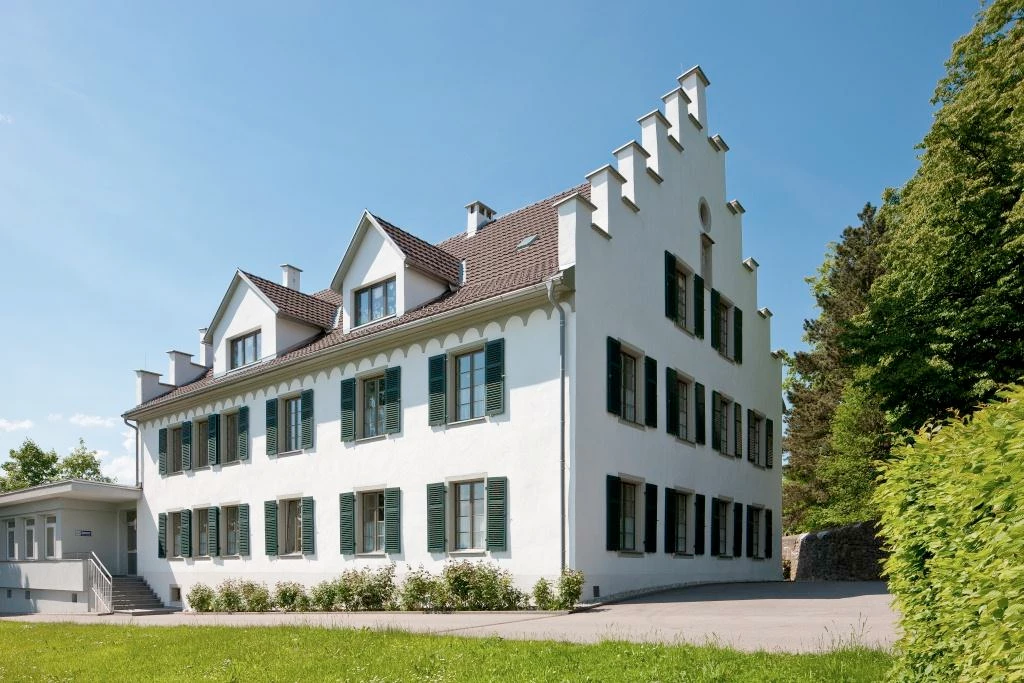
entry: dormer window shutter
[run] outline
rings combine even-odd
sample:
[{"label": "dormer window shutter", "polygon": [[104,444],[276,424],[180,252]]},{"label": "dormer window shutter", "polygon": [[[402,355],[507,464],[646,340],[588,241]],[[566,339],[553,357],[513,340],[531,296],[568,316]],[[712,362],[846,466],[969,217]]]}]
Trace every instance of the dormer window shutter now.
[{"label": "dormer window shutter", "polygon": [[311,388],[301,392],[300,409],[301,433],[301,446],[304,450],[313,448],[315,423],[314,420],[314,392]]},{"label": "dormer window shutter", "polygon": [[278,450],[278,426],[277,422],[278,404],[278,400],[275,398],[266,400],[266,455],[271,456],[277,455]]}]

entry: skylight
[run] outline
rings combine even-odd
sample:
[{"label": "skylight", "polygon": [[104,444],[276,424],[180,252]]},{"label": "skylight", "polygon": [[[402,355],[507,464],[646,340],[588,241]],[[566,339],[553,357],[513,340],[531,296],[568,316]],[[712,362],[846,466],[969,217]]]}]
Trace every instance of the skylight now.
[{"label": "skylight", "polygon": [[526,248],[535,242],[537,238],[537,235],[531,235],[521,240],[517,245],[516,250],[522,250]]}]

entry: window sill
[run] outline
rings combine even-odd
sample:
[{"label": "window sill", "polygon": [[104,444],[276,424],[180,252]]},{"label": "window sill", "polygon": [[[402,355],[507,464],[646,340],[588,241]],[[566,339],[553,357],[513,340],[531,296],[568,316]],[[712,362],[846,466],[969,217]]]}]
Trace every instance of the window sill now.
[{"label": "window sill", "polygon": [[681,553],[677,552],[672,555],[676,558],[685,559],[691,559],[695,557],[695,554],[691,553]]},{"label": "window sill", "polygon": [[353,331],[369,327],[382,322],[394,319],[398,317],[397,313],[388,315],[365,322],[358,325],[353,325],[350,329],[350,331]]},{"label": "window sill", "polygon": [[241,464],[244,461],[240,459],[233,459],[235,460],[226,461],[222,463],[219,463],[220,468],[221,467],[237,465]]},{"label": "window sill", "polygon": [[447,553],[450,557],[485,557],[487,552],[485,549],[465,549],[463,550],[452,550]]},{"label": "window sill", "polygon": [[689,447],[696,448],[696,442],[680,436],[675,436],[676,440],[680,443]]},{"label": "window sill", "polygon": [[748,558],[754,561],[760,561],[762,562],[768,559],[762,556],[754,556],[756,557],[752,557]]},{"label": "window sill", "polygon": [[357,444],[364,443],[386,440],[388,435],[386,434],[382,434],[378,435],[358,438],[353,441]]},{"label": "window sill", "polygon": [[694,339],[698,339],[692,329],[683,324],[681,324],[677,321],[673,320],[676,328],[690,337]]},{"label": "window sill", "polygon": [[446,423],[445,427],[459,427],[476,424],[484,423],[488,421],[488,416],[482,416],[480,417],[472,418],[461,420],[453,421]]},{"label": "window sill", "polygon": [[377,559],[386,559],[387,556],[385,552],[371,552],[367,553],[356,553],[355,558]]},{"label": "window sill", "polygon": [[175,557],[171,557],[165,558],[169,561],[178,562],[183,562],[186,558],[182,556],[173,556]]},{"label": "window sill", "polygon": [[722,457],[731,461],[735,461],[737,458],[733,455],[723,451],[715,450],[715,452],[718,456]]},{"label": "window sill", "polygon": [[293,450],[289,451],[279,452],[274,456],[271,456],[277,458],[286,457],[303,454],[305,451],[305,449],[299,449],[297,450]]},{"label": "window sill", "polygon": [[734,559],[734,556],[730,555],[719,555],[716,557],[720,560],[728,560],[730,561]]},{"label": "window sill", "polygon": [[641,551],[629,551],[621,550],[616,552],[619,557],[637,558],[641,558],[645,556],[645,553]]},{"label": "window sill", "polygon": [[213,559],[212,556],[206,555],[199,555],[191,558],[192,559],[196,561],[208,561]]},{"label": "window sill", "polygon": [[301,553],[290,553],[288,554],[282,554],[274,556],[280,559],[301,559],[306,556]]},{"label": "window sill", "polygon": [[642,423],[626,419],[622,417],[618,417],[618,421],[619,423],[633,428],[642,431],[646,431],[647,427]]},{"label": "window sill", "polygon": [[204,470],[210,470],[212,466],[208,465],[203,465],[205,466],[199,466],[192,469],[191,472],[196,472]]},{"label": "window sill", "polygon": [[180,470],[178,471],[168,472],[163,475],[163,476],[167,477],[176,476],[180,476],[185,474],[185,470]]},{"label": "window sill", "polygon": [[232,554],[234,555],[223,555],[217,556],[217,559],[225,560],[232,559],[241,559],[242,557],[243,556],[236,554]]}]

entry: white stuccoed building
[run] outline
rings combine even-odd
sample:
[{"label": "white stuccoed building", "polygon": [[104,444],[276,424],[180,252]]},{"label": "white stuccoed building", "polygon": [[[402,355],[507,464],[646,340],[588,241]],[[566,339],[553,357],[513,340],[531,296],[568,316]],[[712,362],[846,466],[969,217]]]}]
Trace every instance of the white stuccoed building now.
[{"label": "white stuccoed building", "polygon": [[178,604],[194,582],[214,585],[227,578],[316,583],[349,568],[397,563],[399,574],[420,564],[437,573],[448,559],[489,560],[512,572],[522,589],[569,566],[586,573],[585,598],[650,587],[702,582],[779,580],[781,361],[770,349],[770,312],[757,301],[757,262],[742,253],[742,206],[725,195],[725,140],[708,134],[704,73],[697,67],[685,73],[660,108],[639,119],[641,137],[613,151],[615,162],[588,174],[584,184],[503,216],[479,201],[469,204],[466,230],[434,246],[366,211],[328,289],[304,294],[297,267],[283,265],[280,284],[238,271],[201,339],[199,357],[171,351],[169,377],[138,370],[137,406],[125,414],[139,429],[142,497],[137,508],[137,545],[130,565],[168,605]]}]

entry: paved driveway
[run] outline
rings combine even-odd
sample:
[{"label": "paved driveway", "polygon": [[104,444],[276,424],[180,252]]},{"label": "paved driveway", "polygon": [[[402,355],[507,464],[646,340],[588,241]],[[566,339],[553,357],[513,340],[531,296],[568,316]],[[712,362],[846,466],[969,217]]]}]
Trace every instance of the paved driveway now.
[{"label": "paved driveway", "polygon": [[774,583],[724,584],[691,587],[642,597],[573,614],[515,613],[455,613],[451,614],[393,613],[265,614],[201,615],[187,613],[145,616],[111,615],[36,615],[5,617],[2,621],[71,621],[81,623],[119,623],[143,625],[303,625],[357,628],[386,628],[438,634],[592,642],[608,639],[668,643],[714,643],[749,651],[761,650],[797,652],[820,651],[851,643],[883,648],[891,646],[898,636],[896,618],[883,582],[780,582]]}]

